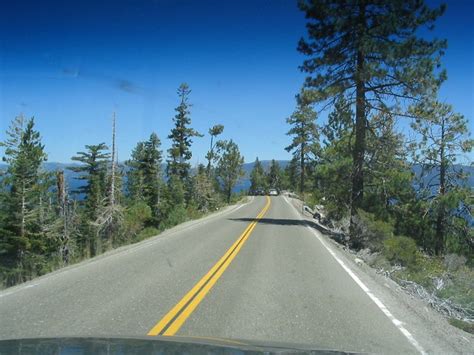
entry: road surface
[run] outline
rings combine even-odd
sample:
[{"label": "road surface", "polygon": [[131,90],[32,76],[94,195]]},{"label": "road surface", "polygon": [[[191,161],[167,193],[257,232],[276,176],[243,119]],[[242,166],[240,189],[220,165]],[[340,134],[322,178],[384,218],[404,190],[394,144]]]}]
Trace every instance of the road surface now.
[{"label": "road surface", "polygon": [[319,348],[380,353],[418,353],[424,350],[412,335],[365,286],[337,256],[325,242],[308,227],[285,196],[271,197],[256,197],[247,203],[199,221],[189,223],[141,243],[116,250],[86,262],[65,269],[0,293],[0,338],[78,336],[139,336],[169,335],[274,341],[315,345]]}]

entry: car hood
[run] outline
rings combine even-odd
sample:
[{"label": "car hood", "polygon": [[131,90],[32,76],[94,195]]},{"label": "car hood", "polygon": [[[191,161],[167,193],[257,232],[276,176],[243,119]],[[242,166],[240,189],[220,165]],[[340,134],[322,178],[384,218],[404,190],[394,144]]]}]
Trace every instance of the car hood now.
[{"label": "car hood", "polygon": [[353,352],[348,352],[326,349],[321,349],[315,346],[300,344],[294,344],[274,342],[262,342],[251,340],[241,340],[200,337],[183,337],[179,336],[167,337],[158,336],[156,337],[133,337],[121,338],[113,337],[109,338],[99,337],[73,337],[18,339],[4,340],[0,341],[0,354],[131,354],[213,354],[217,353],[222,354],[356,354]]}]

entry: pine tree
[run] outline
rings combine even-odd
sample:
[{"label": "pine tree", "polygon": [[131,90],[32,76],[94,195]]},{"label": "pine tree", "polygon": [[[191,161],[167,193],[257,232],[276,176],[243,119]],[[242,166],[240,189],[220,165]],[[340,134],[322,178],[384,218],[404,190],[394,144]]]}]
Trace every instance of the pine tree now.
[{"label": "pine tree", "polygon": [[362,205],[364,190],[364,159],[366,151],[367,114],[372,110],[392,111],[391,105],[403,100],[411,100],[436,90],[445,76],[444,72],[435,75],[435,67],[439,66],[439,60],[446,45],[446,41],[434,40],[430,41],[416,37],[418,29],[426,25],[431,28],[434,22],[444,11],[444,6],[431,10],[421,0],[400,0],[386,1],[366,0],[336,1],[318,0],[312,1],[300,0],[299,8],[306,13],[308,37],[300,40],[298,50],[311,58],[304,61],[301,70],[309,74],[304,85],[311,91],[311,98],[313,102],[331,105],[341,96],[345,96],[350,104],[355,104],[356,111],[355,116],[354,142],[352,148],[353,162],[351,204],[351,215],[354,216]]},{"label": "pine tree", "polygon": [[403,135],[395,131],[396,120],[394,115],[387,112],[380,111],[375,113],[369,120],[368,125],[369,130],[368,135],[366,157],[366,197],[364,200],[363,206],[366,211],[374,213],[376,218],[388,221],[396,208],[402,203],[404,203],[413,196],[414,191],[412,185],[412,173],[411,168],[407,161],[407,153],[405,139]]},{"label": "pine tree", "polygon": [[211,137],[210,144],[210,148],[207,154],[206,155],[206,159],[208,160],[207,169],[208,176],[210,176],[211,172],[212,163],[215,159],[215,155],[214,151],[216,143],[214,140],[218,136],[223,133],[224,127],[224,126],[220,124],[216,125],[215,125],[209,129],[209,132],[208,132]]},{"label": "pine tree", "polygon": [[46,241],[42,238],[41,211],[39,205],[42,198],[41,192],[49,188],[44,180],[45,176],[41,169],[41,165],[47,158],[41,139],[40,133],[35,130],[34,117],[26,121],[23,116],[19,116],[14,119],[7,132],[7,139],[0,144],[5,150],[3,159],[8,165],[7,171],[2,180],[6,190],[2,203],[6,209],[3,213],[4,231],[0,242],[3,250],[6,251],[1,261],[13,268],[13,273],[7,279],[7,283],[11,284],[22,281],[37,271],[35,263],[31,262],[45,246]]},{"label": "pine tree", "polygon": [[288,164],[285,169],[285,173],[288,185],[286,188],[292,191],[296,191],[299,183],[299,176],[300,176],[298,159],[295,157],[293,157]]},{"label": "pine tree", "polygon": [[286,133],[294,137],[291,144],[284,149],[289,152],[293,152],[293,157],[299,160],[299,192],[303,193],[305,190],[305,175],[309,161],[310,161],[316,158],[315,153],[317,151],[319,144],[318,142],[319,138],[318,128],[315,122],[316,115],[303,92],[297,98],[298,105],[296,111],[287,119],[287,123],[293,127]]},{"label": "pine tree", "polygon": [[134,148],[131,153],[131,159],[126,161],[125,163],[128,168],[127,173],[127,182],[126,189],[127,195],[131,203],[135,201],[142,201],[146,199],[145,194],[145,185],[144,178],[146,167],[146,163],[145,142],[138,142]]},{"label": "pine tree", "polygon": [[[333,144],[338,144],[342,140],[349,135],[352,135],[354,128],[354,124],[353,120],[354,114],[349,103],[341,96],[335,102],[333,111],[330,112],[328,116],[328,123],[322,128],[322,132],[325,136],[324,143],[327,146]],[[344,150],[349,154],[352,150],[353,139],[348,141]]]},{"label": "pine tree", "polygon": [[171,175],[168,180],[167,186],[166,197],[167,208],[168,214],[173,208],[178,206],[185,207],[186,200],[185,199],[185,193],[186,195],[185,186],[179,178],[179,177],[175,175]]},{"label": "pine tree", "polygon": [[161,142],[156,133],[152,133],[149,138],[148,141],[144,142],[144,157],[143,166],[144,188],[144,195],[145,199],[152,210],[152,214],[157,220],[160,215],[160,198],[162,186],[163,185],[161,168],[162,160]]},{"label": "pine tree", "polygon": [[193,197],[192,199],[198,211],[206,212],[212,210],[216,208],[219,202],[217,196],[213,183],[209,177],[207,167],[204,167],[204,165],[200,164],[197,169],[197,173],[193,178]]},{"label": "pine tree", "polygon": [[75,193],[84,195],[84,211],[82,231],[83,239],[80,243],[80,248],[86,255],[95,256],[98,251],[97,249],[100,243],[97,237],[97,228],[93,228],[92,222],[96,221],[99,216],[99,211],[104,204],[107,193],[107,165],[110,158],[110,154],[104,151],[108,149],[104,142],[96,145],[86,145],[87,152],[79,152],[70,159],[82,163],[77,166],[72,166],[67,168],[79,174],[76,178],[85,182]]},{"label": "pine tree", "polygon": [[255,194],[258,189],[263,189],[265,190],[267,186],[265,176],[265,172],[261,163],[257,157],[254,163],[253,168],[250,174],[250,181],[251,185],[250,188],[250,192],[251,194]]},{"label": "pine tree", "polygon": [[117,202],[117,194],[120,194],[120,190],[116,191],[116,172],[117,168],[116,155],[116,116],[114,111],[113,115],[112,130],[112,148],[110,166],[110,184],[108,200],[110,206],[112,211],[114,210]]},{"label": "pine tree", "polygon": [[332,219],[339,220],[345,217],[350,208],[351,196],[351,187],[350,182],[352,174],[352,162],[351,149],[353,142],[353,113],[350,107],[345,100],[342,98],[336,101],[333,111],[328,116],[328,123],[322,128],[323,138],[323,146],[315,173],[317,187],[316,191],[326,209],[327,216]]},{"label": "pine tree", "polygon": [[216,171],[216,175],[221,183],[224,194],[228,203],[230,203],[232,194],[232,190],[239,180],[240,178],[244,176],[244,171],[242,167],[245,158],[241,155],[237,144],[231,140],[227,141],[220,141],[217,146],[218,156]]},{"label": "pine tree", "polygon": [[267,176],[266,175],[268,185],[270,188],[274,188],[278,190],[279,192],[281,189],[281,179],[282,181],[281,170],[279,164],[273,158],[270,166]]},{"label": "pine tree", "polygon": [[162,159],[161,143],[156,133],[152,133],[147,141],[139,142],[132,152],[132,159],[126,162],[129,169],[127,174],[128,178],[127,184],[127,188],[131,201],[136,201],[143,200],[151,208],[153,219],[153,225],[158,226],[162,214],[160,209],[163,181],[161,169]]},{"label": "pine tree", "polygon": [[[455,215],[452,211],[458,209],[461,205],[465,205],[470,192],[462,189],[463,180],[465,177],[462,170],[455,165],[458,157],[472,151],[474,144],[474,140],[469,138],[468,121],[463,115],[455,113],[450,105],[431,100],[425,100],[412,107],[411,112],[416,118],[411,126],[420,136],[413,159],[422,165],[423,171],[431,175],[430,184],[428,188],[428,197],[431,201],[432,209],[435,215],[435,232],[434,250],[437,255],[441,254],[445,251],[448,229],[452,229]],[[471,253],[474,247],[471,245]]]},{"label": "pine tree", "polygon": [[190,166],[189,160],[191,159],[192,155],[190,148],[193,142],[192,137],[202,137],[201,134],[189,126],[191,124],[189,96],[191,91],[186,83],[182,83],[177,92],[180,99],[180,105],[175,109],[176,114],[173,120],[175,125],[168,137],[172,141],[172,145],[168,152],[169,156],[167,168],[167,172],[168,176],[175,175],[181,180],[182,184],[186,185],[189,176]]},{"label": "pine tree", "polygon": [[105,143],[101,143],[96,145],[86,145],[87,152],[77,152],[77,155],[72,157],[71,160],[79,162],[80,165],[68,167],[69,170],[71,170],[77,174],[76,179],[86,182],[73,192],[79,194],[85,194],[86,206],[92,217],[95,217],[94,213],[95,209],[99,206],[106,192],[106,178],[107,164],[110,154],[104,151],[108,149]]}]

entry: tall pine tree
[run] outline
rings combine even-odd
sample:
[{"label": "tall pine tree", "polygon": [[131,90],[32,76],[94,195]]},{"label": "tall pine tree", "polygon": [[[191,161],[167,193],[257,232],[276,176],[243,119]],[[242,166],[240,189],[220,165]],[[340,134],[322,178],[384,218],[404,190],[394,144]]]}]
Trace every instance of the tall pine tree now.
[{"label": "tall pine tree", "polygon": [[7,278],[7,285],[23,281],[31,275],[39,272],[36,268],[35,256],[41,254],[46,242],[44,237],[41,218],[43,210],[40,201],[45,197],[42,193],[51,187],[47,185],[50,181],[41,170],[41,165],[47,158],[41,139],[40,133],[35,130],[34,118],[26,120],[22,115],[15,118],[6,133],[7,137],[0,145],[5,148],[3,160],[8,164],[7,173],[3,176],[2,183],[6,189],[2,203],[4,228],[0,241],[0,245],[3,251],[2,262],[14,270]]},{"label": "tall pine tree", "polygon": [[139,142],[132,152],[132,158],[125,163],[129,168],[127,175],[127,189],[129,196],[132,201],[145,201],[152,211],[153,221],[154,226],[158,226],[160,221],[161,215],[160,203],[163,185],[163,180],[161,168],[162,160],[161,142],[157,134],[153,132],[147,141]]},{"label": "tall pine tree", "polygon": [[316,158],[315,153],[319,145],[319,134],[317,126],[315,122],[316,118],[316,114],[310,104],[305,93],[302,93],[296,97],[298,105],[296,111],[287,119],[287,123],[291,125],[291,129],[287,133],[288,135],[293,136],[292,143],[284,149],[293,153],[293,157],[299,161],[299,181],[298,188],[299,192],[304,193],[306,184],[305,180],[307,167],[310,161]]},{"label": "tall pine tree", "polygon": [[313,102],[331,105],[341,96],[345,96],[349,103],[355,105],[355,118],[354,141],[352,149],[353,162],[351,204],[351,215],[355,215],[362,205],[364,190],[364,160],[366,151],[367,115],[372,110],[382,110],[389,111],[401,101],[415,99],[429,92],[435,91],[445,76],[443,71],[438,76],[434,73],[446,45],[445,41],[435,40],[431,41],[417,37],[417,30],[423,26],[432,27],[434,22],[444,11],[444,6],[432,10],[419,0],[395,0],[391,1],[361,0],[340,1],[332,0],[300,0],[299,8],[306,13],[308,36],[299,42],[298,50],[310,58],[304,61],[301,70],[308,74],[305,85],[311,92],[311,98]]},{"label": "tall pine tree", "polygon": [[328,116],[328,122],[322,129],[323,136],[322,139],[323,145],[319,163],[316,169],[316,174],[317,193],[320,195],[322,203],[325,206],[328,217],[338,220],[346,216],[350,209],[351,191],[350,182],[352,174],[352,160],[351,149],[353,142],[353,113],[348,102],[341,98],[335,102],[333,111]]},{"label": "tall pine tree", "polygon": [[[463,188],[465,176],[461,168],[455,165],[459,157],[472,151],[474,144],[474,140],[470,139],[467,119],[462,115],[454,112],[451,105],[446,104],[431,100],[425,100],[412,107],[411,112],[416,118],[411,126],[419,136],[418,142],[415,146],[414,160],[422,166],[422,174],[427,173],[430,177],[430,183],[426,186],[428,190],[426,194],[431,201],[431,211],[434,215],[435,229],[434,252],[439,255],[444,252],[448,235],[456,234],[454,230],[456,225],[455,220],[456,215],[453,211],[468,204],[467,199],[472,192]],[[474,245],[467,238],[467,228],[461,228],[461,234],[455,237],[462,240],[456,244],[463,245],[469,249],[471,254],[474,252]],[[462,220],[457,220],[457,225],[461,224],[466,225]]]},{"label": "tall pine tree", "polygon": [[213,140],[223,132],[224,128],[224,126],[220,124],[217,124],[210,128],[208,132],[211,138],[210,143],[210,148],[206,156],[207,161],[208,159],[207,170],[209,177],[211,173],[212,162],[215,160],[215,151],[214,153],[216,143],[218,143]]},{"label": "tall pine tree", "polygon": [[216,175],[221,183],[224,194],[228,203],[230,202],[232,194],[232,190],[238,182],[240,178],[244,176],[244,171],[242,167],[245,158],[241,155],[237,144],[231,140],[227,141],[220,141],[217,146],[218,156],[216,171]]},{"label": "tall pine tree", "polygon": [[183,184],[186,184],[189,176],[190,168],[190,164],[189,162],[192,157],[191,146],[193,141],[193,137],[201,137],[202,135],[194,129],[190,127],[191,122],[189,96],[191,91],[186,83],[180,85],[177,91],[180,101],[179,106],[175,109],[176,113],[175,117],[172,119],[175,125],[168,137],[172,142],[172,146],[168,151],[169,157],[167,163],[167,172],[168,176],[174,175],[180,179]]},{"label": "tall pine tree", "polygon": [[83,238],[80,242],[80,248],[85,255],[95,256],[98,251],[97,249],[100,242],[97,237],[97,230],[93,227],[92,222],[97,220],[101,207],[103,207],[107,193],[107,165],[111,155],[106,151],[108,148],[104,142],[96,145],[86,145],[86,151],[78,153],[70,159],[81,164],[67,168],[79,174],[75,178],[85,182],[74,193],[83,195],[84,213],[82,227],[82,234]]},{"label": "tall pine tree", "polygon": [[285,173],[287,185],[285,188],[289,189],[291,191],[296,191],[299,184],[299,166],[298,159],[294,157],[293,157],[285,168]]},{"label": "tall pine tree", "polygon": [[250,181],[251,185],[250,187],[250,191],[251,195],[256,193],[258,189],[263,189],[265,190],[267,186],[267,182],[265,176],[265,172],[262,165],[260,161],[257,156],[253,168],[250,174]]},{"label": "tall pine tree", "polygon": [[280,166],[279,166],[278,162],[273,159],[272,159],[268,173],[266,177],[267,179],[268,185],[270,188],[274,188],[278,190],[279,192],[281,189],[281,185],[282,179]]}]

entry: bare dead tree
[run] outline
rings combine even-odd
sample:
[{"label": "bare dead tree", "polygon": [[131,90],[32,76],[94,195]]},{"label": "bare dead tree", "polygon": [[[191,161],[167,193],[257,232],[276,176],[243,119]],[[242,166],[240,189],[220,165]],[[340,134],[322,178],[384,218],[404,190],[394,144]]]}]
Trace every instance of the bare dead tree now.
[{"label": "bare dead tree", "polygon": [[97,229],[97,238],[99,241],[101,233],[105,233],[108,242],[112,245],[114,241],[114,235],[117,231],[117,226],[121,224],[123,219],[123,208],[117,203],[116,194],[116,171],[117,166],[116,159],[116,116],[114,111],[112,119],[112,152],[111,157],[110,180],[110,186],[109,195],[104,199],[103,207],[99,210],[97,219],[92,224]]},{"label": "bare dead tree", "polygon": [[116,164],[115,160],[116,148],[115,142],[116,136],[116,119],[115,112],[113,112],[112,125],[112,144],[111,165],[111,176],[110,197],[110,205],[112,209],[114,208],[115,204],[115,180]]}]

